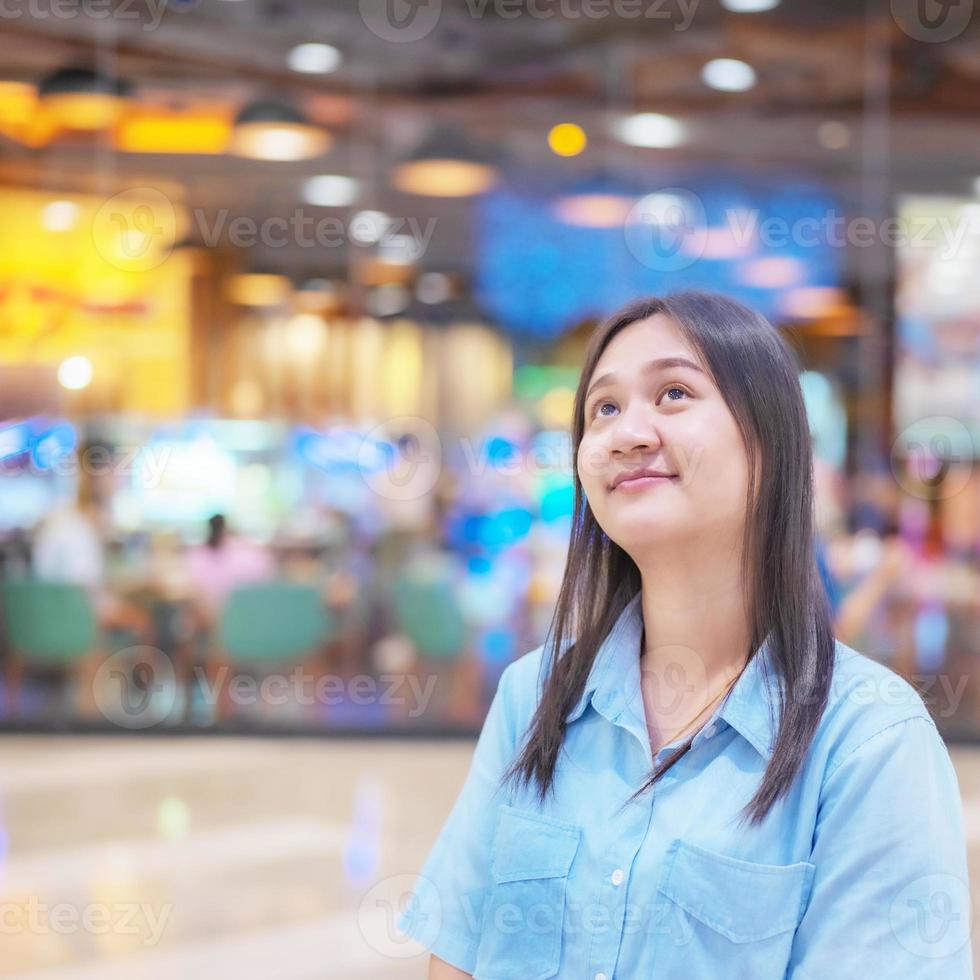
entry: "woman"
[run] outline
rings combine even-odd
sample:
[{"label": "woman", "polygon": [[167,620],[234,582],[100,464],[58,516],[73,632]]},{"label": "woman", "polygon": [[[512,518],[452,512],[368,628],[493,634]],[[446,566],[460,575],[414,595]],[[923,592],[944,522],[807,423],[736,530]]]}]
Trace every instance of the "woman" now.
[{"label": "woman", "polygon": [[836,641],[813,553],[810,440],[796,367],[779,334],[761,316],[722,296],[690,293],[632,303],[606,321],[591,340],[575,403],[576,508],[568,560],[549,641],[504,670],[467,778],[397,925],[432,951],[429,978],[493,978],[497,980],[735,978],[920,977],[971,978],[966,860],[957,780],[946,749],[918,693],[887,669]]}]

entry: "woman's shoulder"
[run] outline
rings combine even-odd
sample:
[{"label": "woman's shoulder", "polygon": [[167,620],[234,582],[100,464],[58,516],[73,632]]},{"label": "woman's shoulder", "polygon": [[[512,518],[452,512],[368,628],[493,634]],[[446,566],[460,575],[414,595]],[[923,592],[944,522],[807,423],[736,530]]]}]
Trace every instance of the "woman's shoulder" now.
[{"label": "woman's shoulder", "polygon": [[546,645],[542,644],[518,657],[508,665],[501,674],[498,685],[498,690],[507,701],[511,710],[523,709],[532,713],[541,695],[543,688],[544,674],[547,669]]},{"label": "woman's shoulder", "polygon": [[887,731],[893,730],[893,735],[900,736],[904,726],[926,725],[941,742],[932,716],[918,688],[885,665],[837,640],[835,644],[834,671],[827,702],[820,728],[820,739],[826,746],[830,771],[866,742]]}]

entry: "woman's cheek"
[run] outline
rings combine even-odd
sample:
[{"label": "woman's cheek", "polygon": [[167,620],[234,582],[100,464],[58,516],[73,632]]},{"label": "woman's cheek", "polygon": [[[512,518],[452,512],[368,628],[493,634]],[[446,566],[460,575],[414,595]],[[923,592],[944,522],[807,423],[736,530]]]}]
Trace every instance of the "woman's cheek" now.
[{"label": "woman's cheek", "polygon": [[582,441],[577,462],[579,474],[579,479],[591,500],[598,498],[599,492],[609,478],[609,464],[608,453],[600,446],[591,441]]}]

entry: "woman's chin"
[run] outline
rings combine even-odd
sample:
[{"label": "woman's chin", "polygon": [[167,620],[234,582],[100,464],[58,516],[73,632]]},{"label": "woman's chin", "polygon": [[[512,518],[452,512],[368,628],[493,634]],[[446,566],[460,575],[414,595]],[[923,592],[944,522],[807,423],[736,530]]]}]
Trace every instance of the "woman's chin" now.
[{"label": "woman's chin", "polygon": [[690,536],[690,531],[680,526],[676,519],[672,521],[669,515],[656,512],[635,517],[631,516],[629,521],[613,522],[613,526],[605,533],[624,550],[630,553],[647,550],[651,547],[660,544],[675,543]]}]

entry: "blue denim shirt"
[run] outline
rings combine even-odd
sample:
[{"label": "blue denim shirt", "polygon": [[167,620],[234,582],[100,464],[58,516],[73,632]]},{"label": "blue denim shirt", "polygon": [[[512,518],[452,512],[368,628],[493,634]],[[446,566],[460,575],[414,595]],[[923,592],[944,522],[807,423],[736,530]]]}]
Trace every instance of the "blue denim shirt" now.
[{"label": "blue denim shirt", "polygon": [[[918,692],[889,669],[837,642],[831,698],[794,786],[758,826],[735,822],[761,781],[774,742],[778,697],[773,665],[764,643],[683,758],[633,804],[620,806],[648,775],[653,765],[640,688],[641,607],[639,593],[625,609],[598,652],[583,695],[571,712],[551,797],[539,804],[534,788],[497,790],[499,777],[514,757],[532,718],[547,665],[538,647],[505,669],[475,750],[467,779],[426,861],[396,926],[439,957],[481,980],[542,980],[553,977],[587,980],[735,980],[862,978],[968,980],[971,976],[969,887],[958,783],[946,748]],[[659,750],[657,762],[679,743]]]}]

